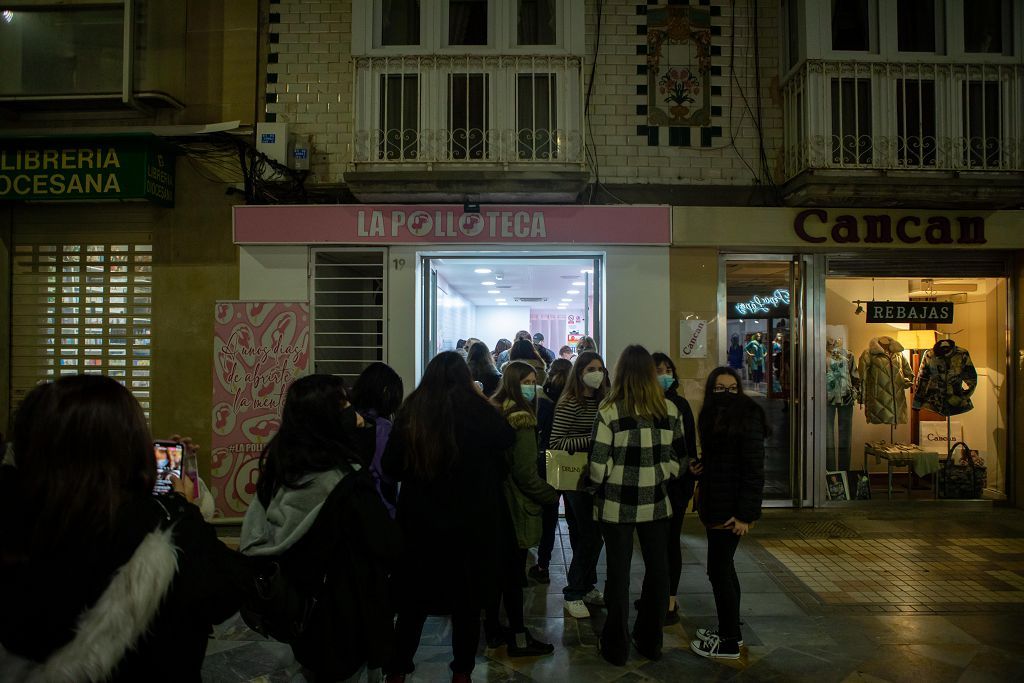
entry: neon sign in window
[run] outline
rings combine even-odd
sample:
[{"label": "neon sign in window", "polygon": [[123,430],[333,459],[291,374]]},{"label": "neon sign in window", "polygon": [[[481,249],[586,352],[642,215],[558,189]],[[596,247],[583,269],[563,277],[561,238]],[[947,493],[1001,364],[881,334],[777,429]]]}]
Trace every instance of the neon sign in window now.
[{"label": "neon sign in window", "polygon": [[785,289],[775,289],[771,295],[765,297],[755,296],[747,302],[735,304],[735,309],[740,315],[763,314],[769,313],[775,308],[782,306],[788,306],[790,303],[790,293]]}]

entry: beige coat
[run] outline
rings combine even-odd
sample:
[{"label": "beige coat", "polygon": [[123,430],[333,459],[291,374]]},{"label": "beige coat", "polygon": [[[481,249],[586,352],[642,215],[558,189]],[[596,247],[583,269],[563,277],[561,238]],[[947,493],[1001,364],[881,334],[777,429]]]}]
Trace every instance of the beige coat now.
[{"label": "beige coat", "polygon": [[866,421],[871,424],[904,424],[908,422],[908,409],[906,389],[912,386],[914,379],[912,369],[909,362],[903,355],[903,347],[894,339],[883,336],[871,339],[869,346],[861,355],[859,361],[859,372],[863,387],[862,402],[865,408]]}]

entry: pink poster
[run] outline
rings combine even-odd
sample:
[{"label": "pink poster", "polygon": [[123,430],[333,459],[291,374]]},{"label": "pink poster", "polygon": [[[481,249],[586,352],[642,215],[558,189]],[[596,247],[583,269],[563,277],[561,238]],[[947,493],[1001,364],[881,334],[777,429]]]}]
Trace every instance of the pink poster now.
[{"label": "pink poster", "polygon": [[256,302],[226,302],[217,302],[215,310],[212,433],[211,444],[212,462],[210,487],[219,517],[241,517],[254,496],[258,473],[258,459],[263,447],[278,430],[285,395],[292,380],[307,374],[310,354],[309,325],[309,305],[304,303]]}]

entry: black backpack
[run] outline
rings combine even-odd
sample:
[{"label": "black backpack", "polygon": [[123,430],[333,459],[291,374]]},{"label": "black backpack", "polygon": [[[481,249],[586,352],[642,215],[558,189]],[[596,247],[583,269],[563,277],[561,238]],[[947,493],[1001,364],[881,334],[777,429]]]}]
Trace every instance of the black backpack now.
[{"label": "black backpack", "polygon": [[240,611],[243,620],[251,629],[264,636],[286,643],[292,643],[304,635],[319,601],[327,579],[326,571],[316,589],[311,593],[304,592],[283,572],[279,560],[267,559],[255,572],[253,585],[244,598]]}]

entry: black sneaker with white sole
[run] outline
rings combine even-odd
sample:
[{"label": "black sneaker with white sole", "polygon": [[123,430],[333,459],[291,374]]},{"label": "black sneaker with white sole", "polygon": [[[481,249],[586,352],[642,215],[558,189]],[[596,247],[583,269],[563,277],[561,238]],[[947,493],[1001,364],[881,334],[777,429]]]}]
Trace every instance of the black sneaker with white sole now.
[{"label": "black sneaker with white sole", "polygon": [[[711,636],[719,637],[719,633],[717,628],[699,628],[694,632],[698,639],[704,640]],[[738,646],[744,646],[744,642],[741,636],[737,641]]]},{"label": "black sneaker with white sole", "polygon": [[733,639],[727,640],[723,640],[716,635],[711,635],[705,639],[696,639],[691,642],[690,648],[694,653],[706,658],[719,659],[739,659],[740,655],[740,648],[737,640]]}]

